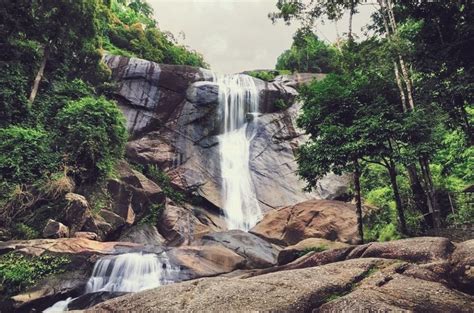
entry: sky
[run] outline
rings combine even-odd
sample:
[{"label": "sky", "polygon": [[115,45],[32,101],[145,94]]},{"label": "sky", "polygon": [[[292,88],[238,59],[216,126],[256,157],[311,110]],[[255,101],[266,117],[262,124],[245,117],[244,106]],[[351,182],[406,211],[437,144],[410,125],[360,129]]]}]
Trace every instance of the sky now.
[{"label": "sky", "polygon": [[[287,25],[279,20],[275,25],[268,17],[268,13],[275,11],[275,4],[278,0],[148,0],[161,29],[172,32],[178,42],[202,53],[206,61],[214,71],[222,73],[234,73],[256,69],[273,69],[278,56],[291,45],[292,37],[298,26],[297,24]],[[319,22],[316,27],[318,36],[326,41],[333,42],[337,39],[337,31],[334,23],[323,23]],[[354,18],[354,32],[362,36],[361,27],[369,22],[373,8],[365,5]],[[347,16],[336,25],[340,35],[348,30]]]}]

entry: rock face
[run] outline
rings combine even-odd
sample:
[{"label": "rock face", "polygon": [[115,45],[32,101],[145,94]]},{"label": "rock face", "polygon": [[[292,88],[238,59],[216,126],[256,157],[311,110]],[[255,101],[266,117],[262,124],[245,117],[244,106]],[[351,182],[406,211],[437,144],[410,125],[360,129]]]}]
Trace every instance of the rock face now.
[{"label": "rock face", "polygon": [[[136,163],[156,165],[171,177],[173,186],[187,193],[192,193],[203,198],[207,207],[222,208],[220,162],[217,136],[221,131],[222,108],[218,105],[218,86],[213,81],[213,73],[207,70],[185,66],[164,65],[137,59],[113,56],[106,56],[105,60],[118,84],[116,95],[127,120],[127,126],[133,136],[126,149],[126,155]],[[296,95],[296,86],[309,80],[309,78],[286,77],[269,83],[254,79],[260,95],[260,110],[263,114],[253,125],[258,128],[250,149],[250,166],[257,196],[263,209],[267,210],[296,203],[313,198],[333,198],[346,191],[347,183],[343,178],[329,177],[321,181],[321,188],[315,193],[307,194],[302,191],[303,184],[294,173],[296,167],[294,156],[297,147],[305,137],[295,127],[295,119],[298,108],[296,104],[283,112],[274,103],[279,99],[292,104]]]},{"label": "rock face", "polygon": [[263,218],[250,232],[259,236],[271,242],[282,245],[293,245],[304,239],[314,237],[354,244],[358,243],[360,239],[358,235],[357,226],[357,220],[354,206],[340,201],[322,200],[312,200],[268,212]]}]

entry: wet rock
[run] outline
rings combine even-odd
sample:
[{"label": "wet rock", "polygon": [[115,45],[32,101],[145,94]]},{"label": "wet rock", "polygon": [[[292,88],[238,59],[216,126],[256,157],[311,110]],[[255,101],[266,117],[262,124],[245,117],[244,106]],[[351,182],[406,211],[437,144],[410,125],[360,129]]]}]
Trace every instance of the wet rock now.
[{"label": "wet rock", "polygon": [[155,226],[148,224],[143,224],[141,225],[135,225],[128,229],[123,232],[118,241],[130,242],[148,245],[161,245],[166,241],[163,237],[158,231]]},{"label": "wet rock", "polygon": [[203,245],[220,245],[232,250],[243,257],[247,260],[246,268],[258,268],[269,267],[276,264],[276,260],[279,249],[273,245],[254,235],[240,230],[231,230],[223,232],[211,233],[203,236],[199,243]]},{"label": "wet rock", "polygon": [[259,236],[273,243],[284,245],[293,245],[307,238],[320,238],[354,244],[360,241],[357,229],[357,220],[354,206],[340,201],[322,200],[311,200],[302,203],[268,212],[263,218],[250,232]]},{"label": "wet rock", "polygon": [[126,292],[113,292],[103,291],[101,292],[87,293],[80,296],[75,299],[68,304],[68,310],[83,310],[108,300],[127,294]]},{"label": "wet rock", "polygon": [[299,242],[295,245],[290,246],[286,247],[279,252],[278,257],[278,264],[281,265],[286,264],[295,260],[300,257],[306,253],[313,251],[317,251],[317,252],[336,249],[345,248],[350,245],[344,243],[332,241],[320,238],[309,238]]},{"label": "wet rock", "polygon": [[69,237],[69,231],[68,227],[61,223],[51,219],[49,219],[46,224],[43,230],[42,234],[44,238],[65,238]]}]

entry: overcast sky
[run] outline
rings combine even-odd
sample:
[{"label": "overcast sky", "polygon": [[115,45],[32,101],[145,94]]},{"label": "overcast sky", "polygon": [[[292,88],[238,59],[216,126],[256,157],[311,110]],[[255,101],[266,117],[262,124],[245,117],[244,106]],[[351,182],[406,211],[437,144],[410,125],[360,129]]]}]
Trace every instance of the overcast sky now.
[{"label": "overcast sky", "polygon": [[[278,56],[291,45],[293,35],[298,25],[286,25],[280,21],[273,25],[267,14],[274,11],[277,0],[148,0],[154,9],[160,28],[172,32],[179,42],[202,53],[214,71],[225,73],[234,73],[254,69],[273,69]],[[354,19],[354,30],[362,36],[361,27],[368,23],[373,8],[366,5]],[[323,39],[334,42],[337,37],[335,24],[329,22],[322,26],[319,22],[317,34]],[[338,23],[339,34],[347,31],[347,17]],[[184,38],[181,34],[185,34]]]}]

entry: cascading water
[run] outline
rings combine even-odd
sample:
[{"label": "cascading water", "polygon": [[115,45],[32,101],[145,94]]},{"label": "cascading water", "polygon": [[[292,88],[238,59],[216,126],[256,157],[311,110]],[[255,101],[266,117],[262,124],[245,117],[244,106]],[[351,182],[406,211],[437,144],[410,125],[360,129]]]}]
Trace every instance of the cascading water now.
[{"label": "cascading water", "polygon": [[223,133],[218,136],[223,190],[223,208],[229,229],[235,229],[248,230],[255,225],[262,215],[252,182],[249,164],[250,145],[255,130],[248,126],[256,121],[248,121],[249,116],[257,118],[259,95],[253,79],[249,76],[240,74],[235,75],[216,76],[213,80],[219,85],[219,104],[222,111],[223,123]]},{"label": "cascading water", "polygon": [[[95,264],[92,275],[87,282],[85,293],[91,293],[104,291],[111,292],[136,292],[157,287],[163,285],[173,283],[178,278],[179,268],[172,266],[169,261],[165,253],[161,253],[161,258],[154,254],[134,253],[120,254],[122,255],[108,256],[99,259]],[[62,312],[67,310],[68,305],[75,299],[70,298],[58,302],[43,312]]]}]

